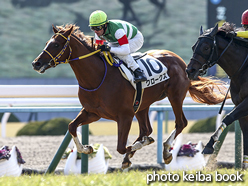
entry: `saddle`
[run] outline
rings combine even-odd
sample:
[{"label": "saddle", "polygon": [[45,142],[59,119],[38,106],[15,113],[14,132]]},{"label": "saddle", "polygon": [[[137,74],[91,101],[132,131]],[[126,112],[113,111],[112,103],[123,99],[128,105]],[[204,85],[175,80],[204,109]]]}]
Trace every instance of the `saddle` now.
[{"label": "saddle", "polygon": [[107,55],[104,51],[103,53],[105,57],[105,58],[110,65],[118,68],[125,79],[129,81],[135,90],[134,107],[135,112],[137,112],[142,101],[142,97],[144,89],[153,86],[166,80],[170,78],[167,73],[167,67],[161,62],[157,59],[145,53],[141,53],[139,52],[131,54],[134,59],[138,64],[140,68],[145,74],[148,80],[144,82],[134,83],[134,78],[132,70],[130,70],[124,62],[120,60],[117,56],[112,56],[108,51]]}]

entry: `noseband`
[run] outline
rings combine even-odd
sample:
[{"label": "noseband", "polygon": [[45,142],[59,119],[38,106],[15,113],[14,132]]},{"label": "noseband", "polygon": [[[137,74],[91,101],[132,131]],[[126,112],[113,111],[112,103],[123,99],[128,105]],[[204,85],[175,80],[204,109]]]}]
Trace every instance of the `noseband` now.
[{"label": "noseband", "polygon": [[[209,68],[216,64],[225,52],[229,47],[231,44],[233,40],[233,36],[231,40],[223,51],[218,58],[218,48],[216,40],[216,36],[212,37],[208,36],[201,36],[197,39],[200,40],[202,38],[207,38],[212,40],[213,41],[213,45],[211,51],[211,53],[206,63],[202,64],[199,60],[194,57],[191,58],[191,60],[195,60],[196,61],[201,65],[203,66],[198,70],[199,72],[199,76],[201,76],[205,74],[206,74],[208,68]],[[215,60],[213,59],[214,53],[216,53],[216,57],[217,59]],[[194,54],[195,52],[197,50],[194,50]]]},{"label": "noseband", "polygon": [[[61,51],[60,51],[54,58],[52,54],[45,49],[43,51],[48,54],[51,58],[51,59],[48,64],[53,67],[56,67],[58,64],[65,63],[65,64],[68,63],[71,56],[72,50],[70,46],[69,46],[70,38],[70,34],[67,38],[63,35],[59,33],[56,33],[56,35],[60,35],[62,37],[66,40],[66,42],[63,47]],[[70,52],[69,57],[64,61],[57,61],[64,53],[68,45],[70,50]],[[52,63],[53,61],[53,65]]]}]

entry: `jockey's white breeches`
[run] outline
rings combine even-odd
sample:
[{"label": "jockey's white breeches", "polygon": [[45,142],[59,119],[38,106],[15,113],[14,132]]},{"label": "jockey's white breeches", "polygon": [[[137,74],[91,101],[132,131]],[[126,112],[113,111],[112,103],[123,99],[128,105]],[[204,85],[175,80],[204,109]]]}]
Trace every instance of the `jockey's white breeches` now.
[{"label": "jockey's white breeches", "polygon": [[[114,54],[116,55],[116,56],[127,64],[128,68],[129,68],[133,71],[135,71],[138,67],[139,69],[139,65],[138,65],[130,54],[138,51],[142,46],[144,42],[144,38],[141,32],[139,31],[138,31],[135,37],[129,40],[128,39],[129,43],[130,53],[127,55]],[[108,44],[111,46],[111,43]]]}]

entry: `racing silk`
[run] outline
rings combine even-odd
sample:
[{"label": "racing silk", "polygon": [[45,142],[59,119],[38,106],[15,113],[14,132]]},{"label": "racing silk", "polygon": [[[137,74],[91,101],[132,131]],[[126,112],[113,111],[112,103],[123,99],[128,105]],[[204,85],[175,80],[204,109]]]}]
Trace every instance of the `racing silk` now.
[{"label": "racing silk", "polygon": [[96,44],[103,44],[104,40],[108,41],[110,43],[111,47],[110,52],[121,55],[127,55],[130,53],[129,42],[128,40],[133,39],[136,35],[138,31],[138,29],[133,25],[127,22],[120,20],[109,20],[109,21],[107,24],[107,28],[105,34],[99,37],[95,33]]},{"label": "racing silk", "polygon": [[237,31],[239,32],[235,32],[237,33],[237,37],[248,38],[248,31]]}]

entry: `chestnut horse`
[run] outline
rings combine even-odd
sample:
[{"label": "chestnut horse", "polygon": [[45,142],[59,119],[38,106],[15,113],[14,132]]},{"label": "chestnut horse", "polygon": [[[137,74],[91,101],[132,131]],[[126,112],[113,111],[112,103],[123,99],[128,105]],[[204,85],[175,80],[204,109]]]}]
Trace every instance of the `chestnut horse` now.
[{"label": "chestnut horse", "polygon": [[214,28],[208,29],[204,33],[201,26],[200,35],[196,43],[193,47],[193,56],[188,64],[187,69],[188,77],[192,80],[205,73],[208,68],[216,64],[220,65],[220,66],[227,74],[230,78],[230,88],[231,98],[235,106],[233,110],[228,114],[224,118],[220,127],[211,137],[209,142],[206,146],[203,151],[204,154],[211,154],[214,150],[213,145],[215,144],[224,128],[229,125],[233,123],[235,120],[239,120],[240,127],[243,133],[243,154],[244,152],[243,160],[243,164],[244,168],[248,168],[248,135],[248,112],[248,77],[247,73],[248,71],[247,67],[248,51],[248,41],[242,38],[236,37],[234,33],[235,29],[234,24],[227,23],[226,21],[219,29],[217,24]]},{"label": "chestnut horse", "polygon": [[[156,50],[148,51],[147,53],[161,61],[168,69],[168,74],[170,78],[151,87],[146,88],[143,93],[142,103],[137,112],[134,112],[133,103],[135,91],[130,82],[123,78],[120,72],[117,68],[106,63],[100,56],[99,50],[95,50],[95,46],[92,43],[90,37],[83,34],[76,25],[66,25],[64,26],[53,27],[54,34],[47,43],[44,50],[41,53],[32,63],[34,69],[40,73],[44,73],[48,69],[62,63],[69,63],[74,72],[79,84],[79,90],[78,95],[83,108],[75,119],[69,125],[69,131],[77,147],[78,152],[88,154],[93,151],[92,146],[82,145],[79,141],[76,131],[78,126],[91,123],[103,118],[116,121],[118,126],[118,138],[117,151],[121,154],[126,154],[122,164],[122,168],[126,168],[131,165],[130,158],[134,155],[135,151],[155,141],[149,135],[153,132],[148,118],[149,106],[154,102],[162,99],[168,97],[175,115],[175,129],[164,143],[163,159],[167,164],[173,159],[169,149],[174,138],[188,125],[182,109],[182,104],[188,90],[195,101],[202,103],[212,104],[216,104],[223,101],[224,95],[213,92],[212,86],[217,86],[220,84],[209,79],[203,78],[197,81],[190,81],[185,73],[186,64],[179,56],[172,52],[165,50]],[[131,146],[126,147],[127,140],[129,132],[134,115],[135,115],[138,121],[140,130],[139,136]]]}]

